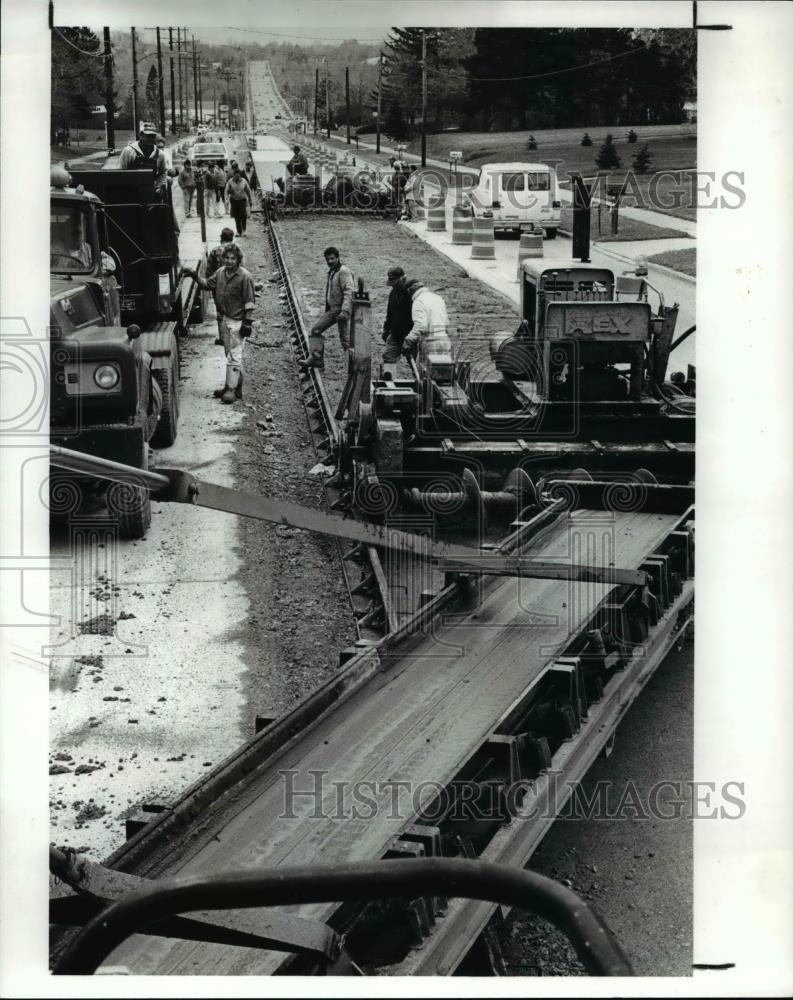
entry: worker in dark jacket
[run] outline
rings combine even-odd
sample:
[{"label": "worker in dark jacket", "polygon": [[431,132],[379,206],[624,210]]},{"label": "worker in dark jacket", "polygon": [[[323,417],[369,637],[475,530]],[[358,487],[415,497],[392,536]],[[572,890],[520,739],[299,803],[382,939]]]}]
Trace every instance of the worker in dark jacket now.
[{"label": "worker in dark jacket", "polygon": [[286,167],[287,173],[291,176],[297,174],[304,175],[308,173],[308,160],[304,153],[302,153],[300,146],[296,145],[293,148],[293,157],[287,162]]},{"label": "worker in dark jacket", "polygon": [[164,154],[156,146],[157,134],[155,130],[144,127],[141,132],[139,141],[130,142],[121,153],[119,165],[121,170],[140,169],[150,170],[153,174],[155,190],[161,194],[166,184],[166,163]]},{"label": "worker in dark jacket", "polygon": [[[403,269],[397,266],[389,269],[387,273],[387,283],[390,288],[385,321],[384,320],[382,335],[385,342],[385,347],[382,357],[383,366],[389,365],[398,361],[402,353],[404,337],[412,330],[412,299],[406,288],[407,281]],[[384,371],[383,378],[389,380],[393,377],[390,372]]]}]

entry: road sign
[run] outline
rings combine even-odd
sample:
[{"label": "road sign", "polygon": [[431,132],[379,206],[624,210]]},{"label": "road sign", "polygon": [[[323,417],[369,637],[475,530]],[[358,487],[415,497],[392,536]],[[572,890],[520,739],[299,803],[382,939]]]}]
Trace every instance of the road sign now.
[{"label": "road sign", "polygon": [[220,106],[219,104],[219,111],[224,112],[228,111],[229,109],[229,105],[225,104],[221,104]]},{"label": "road sign", "polygon": [[450,151],[449,156],[450,160],[461,160],[463,155],[462,151]]}]

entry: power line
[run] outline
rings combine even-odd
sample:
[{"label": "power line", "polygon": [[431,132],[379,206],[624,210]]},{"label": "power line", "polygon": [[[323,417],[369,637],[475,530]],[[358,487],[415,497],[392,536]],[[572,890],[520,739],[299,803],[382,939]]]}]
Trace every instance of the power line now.
[{"label": "power line", "polygon": [[97,50],[91,51],[84,50],[75,44],[67,37],[63,33],[59,28],[53,26],[52,30],[56,32],[61,39],[78,52],[86,56],[94,56],[104,58],[104,52],[100,42],[100,46]]},{"label": "power line", "polygon": [[237,26],[220,26],[225,30],[243,31],[247,34],[255,34],[264,35],[270,37],[277,37],[303,39],[311,41],[363,41],[377,43],[382,42],[382,36],[375,38],[352,38],[339,36],[333,37],[308,36],[302,35],[271,32],[261,29],[245,28]]}]

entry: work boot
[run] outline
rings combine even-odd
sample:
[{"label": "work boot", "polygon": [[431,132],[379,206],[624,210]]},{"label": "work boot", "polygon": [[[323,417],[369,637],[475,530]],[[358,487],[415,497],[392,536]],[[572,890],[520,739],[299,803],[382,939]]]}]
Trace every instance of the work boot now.
[{"label": "work boot", "polygon": [[301,370],[307,370],[313,368],[320,370],[324,370],[324,337],[320,336],[309,336],[309,357],[299,363]]},{"label": "work boot", "polygon": [[220,397],[222,403],[227,404],[232,404],[238,398],[236,394],[237,390],[234,388],[227,388],[223,392]]},{"label": "work boot", "polygon": [[242,400],[243,396],[242,390],[243,386],[243,374],[241,371],[239,375],[239,380],[235,389],[235,396],[237,400]]},{"label": "work boot", "polygon": [[226,391],[226,387],[225,385],[221,388],[217,389],[213,391],[213,398],[219,399],[223,396]]}]

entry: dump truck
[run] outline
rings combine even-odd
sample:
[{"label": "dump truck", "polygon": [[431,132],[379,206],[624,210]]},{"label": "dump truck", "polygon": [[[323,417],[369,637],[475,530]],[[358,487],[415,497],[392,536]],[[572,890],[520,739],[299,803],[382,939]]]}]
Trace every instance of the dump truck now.
[{"label": "dump truck", "polygon": [[[204,306],[191,283],[183,283],[179,273],[178,230],[168,192],[157,193],[151,172],[115,169],[112,156],[100,167],[92,161],[67,170],[54,168],[51,181],[51,239],[50,256],[51,436],[53,443],[146,470],[149,447],[167,448],[176,440],[179,412],[179,335],[186,333],[191,313],[198,319]],[[108,491],[106,499],[112,517],[117,520],[121,537],[141,538],[150,524],[151,510],[148,492],[131,483],[122,490]],[[83,477],[81,487],[95,485]]]}]

